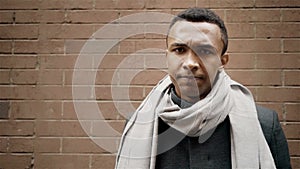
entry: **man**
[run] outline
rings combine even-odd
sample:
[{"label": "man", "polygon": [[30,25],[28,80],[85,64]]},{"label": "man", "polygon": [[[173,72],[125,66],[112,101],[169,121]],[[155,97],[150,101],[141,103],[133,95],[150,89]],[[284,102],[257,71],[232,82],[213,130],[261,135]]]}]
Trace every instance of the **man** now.
[{"label": "man", "polygon": [[168,169],[231,168],[291,168],[287,143],[276,113],[272,111],[255,105],[250,91],[240,84],[230,79],[222,67],[230,60],[226,52],[228,43],[227,32],[223,21],[214,13],[207,9],[191,8],[179,14],[172,20],[167,37],[167,51],[168,71],[169,75],[158,83],[129,120],[124,130],[116,162],[116,168]]}]

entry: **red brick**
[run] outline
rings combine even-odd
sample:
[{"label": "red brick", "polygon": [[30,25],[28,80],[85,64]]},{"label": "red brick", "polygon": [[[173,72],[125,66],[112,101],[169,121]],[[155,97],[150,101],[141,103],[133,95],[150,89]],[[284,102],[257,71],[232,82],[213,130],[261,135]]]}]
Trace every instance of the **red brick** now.
[{"label": "red brick", "polygon": [[94,155],[93,154],[92,159],[91,165],[92,169],[103,169],[114,168],[115,164],[115,161],[116,157],[112,155]]},{"label": "red brick", "polygon": [[145,4],[145,0],[139,0],[125,1],[121,1],[103,0],[96,0],[95,3],[95,8],[98,9],[140,9],[144,8]]},{"label": "red brick", "polygon": [[287,103],[285,104],[286,120],[289,121],[300,121],[300,114],[299,112],[300,108],[300,104],[298,103]]},{"label": "red brick", "polygon": [[[114,99],[119,100],[127,100],[128,102],[128,99],[133,100],[140,100],[144,98],[143,93],[143,88],[141,87],[117,87],[113,86],[115,87],[97,87],[95,88],[96,96],[97,99],[110,100],[112,99],[112,94],[115,94],[114,95]],[[113,93],[112,92],[113,90]]]},{"label": "red brick", "polygon": [[[168,73],[161,71],[139,71],[131,80],[130,84],[133,85],[155,85]],[[124,84],[126,84],[127,76],[126,77],[127,72],[126,71],[120,76],[121,78],[121,82],[119,83],[123,84],[122,81],[123,79]]]},{"label": "red brick", "polygon": [[27,68],[27,69],[31,68],[31,69],[36,67],[37,61],[37,57],[32,55],[19,55],[15,56],[0,56],[0,67],[3,68]]},{"label": "red brick", "polygon": [[293,53],[294,52],[298,52],[300,51],[299,48],[300,44],[300,40],[283,40],[284,52],[289,52]]},{"label": "red brick", "polygon": [[298,168],[300,168],[300,158],[298,157],[292,157],[291,160],[291,167],[295,169]]},{"label": "red brick", "polygon": [[17,54],[35,54],[39,53],[40,45],[39,41],[35,40],[19,40],[14,42],[14,53]]},{"label": "red brick", "polygon": [[[86,119],[90,120],[95,119],[98,117],[99,117],[97,113],[95,113],[95,110],[90,110],[93,109],[89,106],[95,103],[93,102],[83,102],[77,101],[75,102],[64,102],[63,105],[63,119],[71,120],[78,119],[77,112],[80,113],[80,119]],[[80,105],[79,110],[75,111],[75,107],[74,109],[75,104]],[[81,110],[85,108],[87,113],[81,113]]]},{"label": "red brick", "polygon": [[294,86],[300,85],[300,71],[294,70],[296,71],[284,71],[284,79],[285,85],[296,85]]},{"label": "red brick", "polygon": [[36,40],[23,40],[21,41],[15,41],[14,46],[14,53],[19,54],[35,54],[39,53],[39,45],[40,45],[38,41]]},{"label": "red brick", "polygon": [[[181,9],[180,8],[176,9],[171,9],[169,12],[168,9],[164,9],[164,10],[160,12],[169,13],[171,13],[169,14],[174,15],[174,17],[181,12],[182,12],[186,9],[185,8]],[[220,8],[221,9],[210,9],[213,11],[224,21],[226,21],[225,14],[225,10]],[[208,0],[203,0],[200,2],[201,1],[196,1],[196,6],[200,7],[201,8],[205,7],[206,5],[208,8],[209,4]],[[169,19],[165,22],[170,22],[173,17]]]},{"label": "red brick", "polygon": [[100,61],[101,58],[99,57],[95,57],[95,64],[100,63],[99,68],[116,68],[116,70],[127,69],[143,69],[144,67],[144,55],[148,55],[147,54],[143,54],[135,53],[134,54],[122,55],[107,55]]},{"label": "red brick", "polygon": [[9,143],[7,142],[9,142],[8,139],[9,138],[1,137],[0,140],[0,153],[4,153],[8,152],[8,147]]},{"label": "red brick", "polygon": [[14,119],[36,119],[34,118],[41,119],[60,119],[62,115],[62,103],[58,102],[48,101],[49,102],[43,101],[26,101],[18,102],[16,101],[11,103],[11,117]]},{"label": "red brick", "polygon": [[[102,59],[100,63],[100,57],[96,57],[95,62],[97,65],[99,62],[99,68],[105,69],[110,68],[117,68],[118,66],[121,62],[121,61],[127,57],[126,55],[114,54],[109,54],[105,55]],[[143,64],[139,64],[142,65],[138,67],[143,67]]]},{"label": "red brick", "polygon": [[20,24],[16,25],[5,25],[0,26],[0,35],[1,39],[12,39],[10,38],[19,39],[37,39],[39,34],[38,25],[23,25]]},{"label": "red brick", "polygon": [[72,99],[72,89],[71,87],[53,86],[40,86],[42,87],[38,87],[34,90],[34,94],[33,97],[37,99],[54,100],[59,100]]},{"label": "red brick", "polygon": [[[117,21],[120,22],[126,22],[123,24],[124,23],[116,24],[112,24],[102,25],[104,24],[98,25],[100,24],[95,25],[95,33],[93,37],[101,42],[101,40],[105,42],[105,41],[112,40],[117,42],[121,41],[122,38],[133,39],[142,39],[146,36],[144,34],[146,33],[147,29],[146,25],[143,23],[139,22],[140,17],[135,17],[131,20],[130,17],[125,17],[130,19],[124,20],[126,19]],[[148,22],[146,21],[144,20],[144,22]],[[125,23],[128,22],[130,23]]]},{"label": "red brick", "polygon": [[[85,102],[87,101],[76,101],[72,102],[65,102],[63,105],[63,118],[66,119],[71,119],[90,120],[101,120],[104,118],[100,115],[103,115],[98,108],[98,103],[93,101]],[[75,110],[76,107],[76,112]]]},{"label": "red brick", "polygon": [[72,99],[72,89],[71,87],[53,86],[31,86],[23,85],[22,87],[14,86],[7,87],[9,86],[7,86],[0,88],[0,90],[2,93],[1,98],[10,99],[37,99],[52,100],[54,99],[59,100],[68,99]]},{"label": "red brick", "polygon": [[10,138],[9,141],[9,152],[18,153],[20,153],[25,152],[23,153],[33,152],[34,148],[33,148],[34,146],[33,142],[34,143],[32,138]]},{"label": "red brick", "polygon": [[83,38],[88,39],[94,32],[94,26],[92,25],[84,25],[80,24],[72,25],[59,25],[53,24],[51,25],[40,25],[39,34],[40,37],[50,39],[72,39]]},{"label": "red brick", "polygon": [[38,82],[37,82],[38,84],[51,85],[62,85],[63,83],[63,71],[57,70],[40,70],[38,74]]},{"label": "red brick", "polygon": [[12,41],[0,41],[0,53],[12,53]]},{"label": "red brick", "polygon": [[[254,7],[254,1],[250,0],[238,1],[240,0],[227,0],[221,1],[207,0],[203,2],[202,0],[197,0],[198,4],[199,7],[214,8],[233,8],[250,7]],[[208,6],[205,5],[209,4],[208,5]],[[204,5],[206,6],[203,6]]]},{"label": "red brick", "polygon": [[130,102],[119,102],[113,101],[115,102],[105,102],[101,103],[101,102],[98,104],[101,111],[101,112],[105,118],[105,119],[110,120],[110,119],[114,120],[123,120],[128,117],[129,117],[129,115],[133,113],[139,105],[141,103],[132,101]]},{"label": "red brick", "polygon": [[[97,70],[99,71],[93,70],[92,71],[86,70],[78,70],[76,73],[76,81],[74,81],[74,84],[72,81],[74,77],[73,71],[66,71],[65,74],[65,84],[69,85],[71,84],[90,85],[102,85],[106,84],[108,85],[112,84],[116,84],[118,83],[118,79],[117,70]],[[115,72],[116,72],[115,78],[117,79],[113,80],[112,79],[112,78]]]},{"label": "red brick", "polygon": [[34,151],[40,153],[56,153],[60,152],[61,142],[59,138],[35,138],[34,141]]},{"label": "red brick", "polygon": [[298,22],[300,17],[300,11],[297,9],[282,9],[282,21],[287,22],[294,22],[292,21]]},{"label": "red brick", "polygon": [[270,85],[281,85],[281,71],[273,71],[275,70],[269,71],[264,71],[250,70],[252,71],[246,70],[233,70],[231,71],[227,71],[231,78],[243,84],[244,85],[255,85],[259,86]]},{"label": "red brick", "polygon": [[229,61],[225,67],[229,69],[249,68],[254,68],[255,66],[255,54],[242,54],[234,53],[230,53],[229,56]]},{"label": "red brick", "polygon": [[5,70],[1,70],[0,73],[0,84],[9,84],[10,82],[10,71]]},{"label": "red brick", "polygon": [[280,20],[280,10],[274,10],[272,9],[268,10],[264,10],[254,9],[256,10],[248,9],[243,9],[245,10],[238,9],[235,9],[231,10],[226,10],[226,22],[230,23],[233,22],[241,23],[242,22],[279,22]]},{"label": "red brick", "polygon": [[162,70],[160,69],[166,70],[167,68],[167,62],[166,55],[164,54],[144,54],[145,60],[145,67],[146,69],[150,69],[152,68]]},{"label": "red brick", "polygon": [[53,0],[49,1],[41,1],[40,4],[40,9],[92,9],[93,7],[93,0],[75,0],[77,1],[69,0]]},{"label": "red brick", "polygon": [[[141,103],[141,101],[132,101],[128,102],[114,102],[116,106],[117,110],[117,113],[123,117],[127,119],[131,117],[132,115],[136,110]],[[119,117],[118,119],[120,119]]]},{"label": "red brick", "polygon": [[40,11],[16,11],[15,16],[16,23],[63,23],[65,19],[65,13],[64,11],[54,10],[42,10]]},{"label": "red brick", "polygon": [[154,9],[161,8],[185,8],[194,7],[196,5],[194,0],[188,0],[184,1],[176,0],[167,1],[153,0],[146,0],[146,8],[151,8],[149,9],[156,8]]},{"label": "red brick", "polygon": [[[140,40],[136,41],[130,40],[125,40],[120,43],[120,52],[123,53],[132,53],[137,52],[141,50],[145,50],[147,49],[151,51],[147,51],[145,52],[147,53],[155,53],[160,52],[166,48],[166,45],[165,40]],[[153,49],[151,50],[151,48],[155,48]]]},{"label": "red brick", "polygon": [[56,53],[64,53],[64,48],[65,42],[60,40],[53,40],[45,41],[41,40],[43,41],[39,41],[38,47],[40,48],[38,50],[39,54],[47,53],[45,54],[51,53],[49,54]]},{"label": "red brick", "polygon": [[77,58],[77,56],[73,55],[40,55],[40,67],[44,69],[73,69]]},{"label": "red brick", "polygon": [[[137,78],[136,76],[144,71],[143,69],[131,69],[133,70],[120,69],[119,71],[118,69],[118,74],[120,81],[119,79],[119,84],[124,85],[128,85],[130,84],[135,85],[140,82],[137,80],[136,79],[134,83],[133,80]],[[143,82],[139,83],[142,84],[143,84]],[[146,83],[145,85],[147,85]]]},{"label": "red brick", "polygon": [[36,84],[38,80],[38,71],[34,70],[27,70],[25,71],[12,71],[11,74],[11,79],[13,84]]},{"label": "red brick", "polygon": [[35,167],[38,168],[51,168],[71,169],[89,169],[89,155],[48,155],[40,154],[35,157]]},{"label": "red brick", "polygon": [[18,0],[8,0],[10,1],[4,0],[0,0],[0,9],[38,9],[39,5],[39,0],[22,0],[22,2],[21,2]]},{"label": "red brick", "polygon": [[300,137],[300,125],[298,124],[286,124],[288,125],[283,125],[282,127],[284,132],[287,139],[296,139]]},{"label": "red brick", "polygon": [[[95,120],[100,120],[100,116],[99,115],[103,116],[105,120],[124,120],[124,116],[125,116],[129,113],[134,111],[136,110],[130,106],[137,107],[135,103],[127,102],[99,102],[95,103],[98,104],[99,112],[95,113],[95,110],[92,110],[90,104],[92,104],[95,102],[84,102],[80,103],[79,101],[80,107],[80,109],[85,109],[87,110],[85,114],[81,114],[80,118],[82,119]],[[73,119],[78,119],[77,115],[74,109],[74,106],[72,102],[64,102],[63,118],[68,120],[70,119],[75,120]],[[87,111],[90,110],[92,111]]]},{"label": "red brick", "polygon": [[98,11],[93,10],[89,11],[75,11],[73,10],[69,12],[68,11],[66,19],[68,23],[103,23],[110,22],[114,20],[118,19],[118,12],[116,11]]},{"label": "red brick", "polygon": [[[103,25],[97,24],[95,28],[98,31],[96,35],[95,33],[95,38],[98,39],[104,39],[106,38],[111,39],[115,39],[126,38],[127,40],[132,39],[144,39],[146,38],[146,34],[148,30],[148,25],[150,25],[163,22],[162,20],[164,20],[163,15],[158,14],[158,12],[154,13],[151,13],[151,18],[143,16],[144,12],[142,11],[123,11],[118,15],[120,15],[119,19],[113,22],[112,22],[108,25]],[[161,18],[157,18],[155,14],[157,14],[162,17]],[[112,24],[115,22],[119,22],[119,24]],[[166,32],[163,30],[159,31],[162,32]],[[152,38],[148,37],[150,38],[148,39],[154,39]],[[170,20],[166,21],[167,22]],[[154,23],[151,22],[156,22]]]},{"label": "red brick", "polygon": [[292,7],[299,6],[300,4],[300,2],[297,0],[287,0],[289,1],[285,0],[256,0],[255,2],[255,6],[258,7],[278,7],[276,8],[281,7]]},{"label": "red brick", "polygon": [[88,69],[92,69],[96,70],[98,67],[97,62],[96,64],[95,58],[99,55],[95,54],[81,54],[79,55],[75,55],[76,62],[77,63],[73,65],[74,72],[75,70]]},{"label": "red brick", "polygon": [[13,12],[8,12],[4,11],[6,12],[0,12],[0,23],[12,23],[13,21]]},{"label": "red brick", "polygon": [[254,30],[255,25],[253,24],[237,23],[228,23],[226,25],[228,32],[228,36],[231,38],[251,38],[255,37],[255,28]]},{"label": "red brick", "polygon": [[4,100],[5,98],[5,100],[8,99],[17,99],[13,96],[16,95],[15,92],[16,89],[14,88],[16,87],[4,86],[0,88],[0,94],[1,92],[0,98]]},{"label": "red brick", "polygon": [[300,141],[294,140],[296,141],[288,141],[289,151],[290,155],[293,156],[299,156],[300,154],[300,148],[299,150],[300,145]]},{"label": "red brick", "polygon": [[[211,9],[224,21],[226,21],[225,15],[227,15],[225,13],[226,9]],[[199,3],[199,2],[198,1],[198,3]]]},{"label": "red brick", "polygon": [[20,122],[12,121],[1,121],[0,124],[0,135],[3,136],[32,136],[34,133],[34,122],[30,121],[18,121]]},{"label": "red brick", "polygon": [[265,69],[272,68],[278,69],[287,68],[298,68],[300,67],[300,63],[299,61],[297,62],[300,58],[300,56],[297,54],[257,54],[256,61],[257,59],[257,65],[256,63],[257,68]]},{"label": "red brick", "polygon": [[0,101],[0,119],[9,119],[10,115],[10,110],[11,102],[6,100],[2,100],[4,101]]},{"label": "red brick", "polygon": [[300,35],[300,30],[299,26],[300,26],[299,24],[292,23],[294,24],[287,23],[281,24],[273,23],[275,24],[256,24],[256,37],[265,37],[269,38],[280,37],[299,37]]},{"label": "red brick", "polygon": [[[166,37],[167,31],[168,33],[169,24],[161,23],[155,23],[151,24],[147,24],[145,28],[145,35],[144,35],[146,39],[165,39]],[[165,16],[167,21],[164,22],[168,22],[171,20],[167,18],[169,16]]]},{"label": "red brick", "polygon": [[250,52],[248,53],[266,52],[266,53],[271,52],[280,52],[281,50],[281,45],[280,40],[251,40],[253,39],[245,40],[240,40],[234,39],[236,40],[231,39],[230,41],[229,39],[229,47],[228,51],[231,52],[246,53]]},{"label": "red brick", "polygon": [[[94,121],[92,127],[92,133],[91,131],[92,136],[99,137],[120,137],[122,134],[124,129],[125,123],[125,121]],[[117,145],[115,145],[115,148],[117,148]]]},{"label": "red brick", "polygon": [[[151,12],[155,12],[150,14],[151,16],[152,17],[148,17],[148,15],[140,15],[141,13],[145,14],[145,10],[137,10],[131,11],[133,10],[128,10],[120,11],[120,21],[122,21],[121,23],[131,24],[132,23],[138,23],[138,25],[145,26],[146,29],[149,23],[154,23],[153,25],[160,23],[158,24],[165,24],[170,22],[174,15],[170,14],[172,13],[171,9],[155,9],[155,11],[152,11],[148,10]],[[133,16],[135,17],[132,17]]]},{"label": "red brick", "polygon": [[15,14],[15,22],[18,23],[39,23],[38,12],[34,10],[30,11],[16,11]]},{"label": "red brick", "polygon": [[[36,124],[36,134],[39,136],[58,137],[86,137],[87,135],[83,129],[82,128],[81,124],[77,121],[37,121]],[[90,124],[86,122],[85,125],[85,127],[90,128]]]},{"label": "red brick", "polygon": [[[107,45],[109,41],[107,40],[94,40],[90,41],[82,40],[67,40],[65,44],[66,52],[68,54],[78,54],[80,53],[81,55],[94,54],[101,54],[106,53],[104,54],[113,53],[117,53],[119,49],[119,45],[117,44],[114,46],[110,48],[110,46],[107,46]],[[101,46],[101,48],[98,47]],[[108,50],[110,51],[105,51]]]},{"label": "red brick", "polygon": [[44,54],[55,54],[64,53],[64,41],[60,40],[43,40],[39,41],[26,40],[22,41],[16,41],[15,44],[14,51],[15,53],[28,54],[26,53],[33,54],[31,53],[37,54],[35,53]]},{"label": "red brick", "polygon": [[270,87],[268,88],[257,88],[257,101],[271,101],[278,102],[285,101],[283,102],[292,101],[298,101],[300,98],[299,99],[300,93],[299,95],[300,88],[284,88]]},{"label": "red brick", "polygon": [[33,158],[31,154],[27,154],[25,155],[21,154],[19,155],[15,154],[13,155],[9,155],[1,154],[0,157],[0,167],[4,169],[5,168],[11,169],[32,168],[33,164],[32,163],[32,158]]},{"label": "red brick", "polygon": [[89,138],[63,138],[62,143],[62,153],[105,153],[106,151],[98,145],[95,143]]},{"label": "red brick", "polygon": [[70,85],[70,84],[77,85],[95,85],[95,82],[96,76],[95,76],[97,72],[96,71],[82,70],[77,70],[79,71],[74,71],[75,75],[70,71],[65,73],[65,84]]},{"label": "red brick", "polygon": [[151,92],[154,86],[146,86],[145,89],[145,95],[147,96],[150,92],[150,90]]},{"label": "red brick", "polygon": [[117,69],[115,70],[98,70],[97,72],[96,81],[96,85],[102,85],[106,84],[110,85],[113,84],[117,84],[119,81],[118,71],[120,70]]}]

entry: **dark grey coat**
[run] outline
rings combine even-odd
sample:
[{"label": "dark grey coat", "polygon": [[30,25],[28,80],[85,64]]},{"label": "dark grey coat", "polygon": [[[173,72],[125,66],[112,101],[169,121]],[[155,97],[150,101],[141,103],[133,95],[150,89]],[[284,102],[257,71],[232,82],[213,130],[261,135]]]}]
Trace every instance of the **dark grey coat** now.
[{"label": "dark grey coat", "polygon": [[[198,138],[194,137],[182,136],[184,137],[176,146],[165,152],[157,156],[156,161],[156,168],[159,169],[231,169],[230,130],[230,122],[228,117],[220,124],[219,124],[214,133],[208,140],[201,144],[198,142]],[[282,169],[291,169],[289,152],[287,142],[284,134],[278,119],[277,113],[271,110],[270,110],[257,105],[258,118],[262,128],[264,135],[269,146],[277,168]],[[170,139],[162,139],[158,138],[158,151],[164,147],[162,146],[169,144]],[[170,127],[161,120],[159,120],[159,133],[163,132]],[[181,104],[181,108],[187,106],[184,102],[182,105],[182,100],[172,94],[172,100],[177,104]],[[180,135],[181,133],[172,128],[176,134]]]}]

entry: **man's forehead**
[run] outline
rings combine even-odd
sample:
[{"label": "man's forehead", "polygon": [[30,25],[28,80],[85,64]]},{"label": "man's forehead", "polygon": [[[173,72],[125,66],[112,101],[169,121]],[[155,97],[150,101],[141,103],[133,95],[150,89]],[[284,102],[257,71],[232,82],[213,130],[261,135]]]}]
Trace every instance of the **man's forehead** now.
[{"label": "man's forehead", "polygon": [[194,33],[197,32],[201,32],[205,34],[213,34],[220,35],[220,29],[216,24],[205,22],[192,22],[186,21],[182,20],[184,21],[177,21],[171,28],[169,34],[175,34],[181,32],[179,33],[186,32]]},{"label": "man's forehead", "polygon": [[189,45],[195,45],[195,43],[208,44],[212,45],[216,48],[221,48],[218,50],[222,50],[223,45],[221,37],[221,32],[219,27],[215,24],[210,23],[206,22],[195,22],[181,21],[177,21],[172,27],[170,30],[168,37],[169,39],[169,43],[175,43],[179,42],[181,43],[185,43]]}]

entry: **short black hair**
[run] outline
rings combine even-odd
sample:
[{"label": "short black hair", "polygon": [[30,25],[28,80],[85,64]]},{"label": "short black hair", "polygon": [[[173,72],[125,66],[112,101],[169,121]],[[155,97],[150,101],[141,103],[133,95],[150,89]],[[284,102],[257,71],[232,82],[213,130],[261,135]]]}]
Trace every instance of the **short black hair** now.
[{"label": "short black hair", "polygon": [[224,23],[222,19],[210,9],[193,7],[195,8],[189,8],[186,10],[182,12],[181,12],[175,17],[172,20],[169,27],[169,31],[176,22],[179,21],[183,20],[191,22],[206,22],[210,23],[215,24],[220,28],[221,32],[221,39],[223,42],[224,47],[223,45],[222,56],[227,51],[228,43],[228,36],[226,28]]}]

